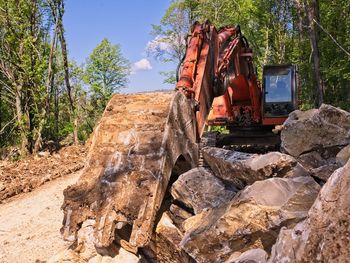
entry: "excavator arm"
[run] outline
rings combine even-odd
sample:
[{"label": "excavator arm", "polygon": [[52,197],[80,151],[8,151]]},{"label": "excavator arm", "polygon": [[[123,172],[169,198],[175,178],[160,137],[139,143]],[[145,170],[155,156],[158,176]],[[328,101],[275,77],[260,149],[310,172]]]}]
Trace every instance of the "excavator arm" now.
[{"label": "excavator arm", "polygon": [[257,81],[255,70],[252,61],[252,51],[249,47],[248,42],[241,33],[239,26],[235,27],[228,26],[222,28],[218,31],[208,22],[201,24],[197,22],[192,26],[192,35],[188,42],[188,46],[182,68],[179,80],[175,88],[183,93],[190,99],[194,100],[196,108],[197,137],[200,138],[203,132],[206,123],[222,125],[227,125],[236,121],[243,116],[250,116],[244,121],[258,123],[261,119],[261,89]]}]

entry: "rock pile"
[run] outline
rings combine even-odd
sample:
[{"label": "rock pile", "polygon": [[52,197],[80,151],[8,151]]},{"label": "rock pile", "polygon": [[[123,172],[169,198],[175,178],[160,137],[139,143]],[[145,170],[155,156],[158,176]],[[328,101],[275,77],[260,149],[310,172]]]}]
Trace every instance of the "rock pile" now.
[{"label": "rock pile", "polygon": [[77,239],[71,248],[52,258],[50,262],[197,262],[254,263],[279,262],[348,262],[350,258],[350,160],[350,113],[341,110],[328,105],[322,105],[321,109],[304,112],[297,111],[292,113],[286,122],[282,131],[282,141],[283,153],[275,152],[260,155],[243,153],[212,147],[203,148],[203,157],[208,167],[188,168],[179,175],[174,173],[170,179],[170,184],[158,214],[152,237],[148,245],[135,251],[128,251],[118,245],[117,239],[110,247],[95,249],[92,226],[96,223],[92,218],[85,221],[78,232]]}]

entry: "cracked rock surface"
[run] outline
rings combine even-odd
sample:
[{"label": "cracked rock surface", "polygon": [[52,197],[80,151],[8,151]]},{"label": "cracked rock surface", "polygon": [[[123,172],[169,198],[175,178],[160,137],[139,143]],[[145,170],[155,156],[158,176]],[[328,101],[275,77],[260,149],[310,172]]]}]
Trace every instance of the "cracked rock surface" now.
[{"label": "cracked rock surface", "polygon": [[272,254],[269,263],[286,262],[348,262],[350,258],[350,219],[350,160],[346,165],[333,173],[321,190],[315,202],[308,213],[308,218],[291,229],[282,229],[272,250]]}]

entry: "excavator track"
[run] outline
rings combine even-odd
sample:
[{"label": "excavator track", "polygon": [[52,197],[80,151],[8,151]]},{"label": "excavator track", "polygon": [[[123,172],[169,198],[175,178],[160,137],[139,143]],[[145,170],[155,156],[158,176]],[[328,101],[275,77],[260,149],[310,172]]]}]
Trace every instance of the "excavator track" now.
[{"label": "excavator track", "polygon": [[64,219],[61,231],[66,240],[75,240],[79,229],[84,221],[88,219],[94,219],[94,243],[97,248],[106,248],[116,242],[129,251],[136,252],[138,248],[146,246],[150,241],[156,217],[166,191],[172,172],[178,159],[185,160],[194,168],[198,162],[198,146],[196,142],[196,127],[193,104],[180,92],[159,92],[128,95],[114,95],[108,104],[100,122],[95,129],[86,165],[78,182],[64,190]]}]

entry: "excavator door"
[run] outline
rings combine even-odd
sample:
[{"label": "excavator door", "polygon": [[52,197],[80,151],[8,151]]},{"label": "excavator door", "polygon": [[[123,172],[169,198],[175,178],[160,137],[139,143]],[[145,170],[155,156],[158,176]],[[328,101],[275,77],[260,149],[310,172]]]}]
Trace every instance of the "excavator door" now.
[{"label": "excavator door", "polygon": [[265,125],[278,125],[282,124],[286,119],[290,113],[298,108],[298,104],[297,79],[297,65],[287,64],[289,65],[265,65],[263,69],[263,84],[262,82],[263,95],[262,97],[263,101],[262,105],[263,109],[262,124]]}]

